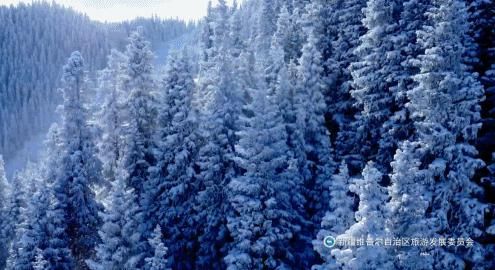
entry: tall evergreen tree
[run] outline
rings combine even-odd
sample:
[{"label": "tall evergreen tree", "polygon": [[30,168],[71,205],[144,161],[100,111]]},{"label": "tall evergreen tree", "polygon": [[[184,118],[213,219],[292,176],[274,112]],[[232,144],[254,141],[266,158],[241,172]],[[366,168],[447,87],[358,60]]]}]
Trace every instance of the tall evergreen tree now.
[{"label": "tall evergreen tree", "polygon": [[[334,81],[327,89],[325,97],[327,102],[327,121],[333,133],[336,155],[345,159],[352,174],[360,172],[365,163],[358,155],[360,149],[358,144],[355,139],[357,126],[354,116],[357,110],[353,107],[354,101],[349,93],[352,88],[352,80],[350,64],[358,60],[355,50],[359,44],[359,37],[365,34],[366,30],[362,22],[364,16],[362,9],[366,7],[366,0],[332,0],[325,6],[327,12],[322,13],[323,20],[326,21],[324,29],[328,29],[328,34],[323,36],[331,39],[332,54],[323,59],[326,73]],[[329,73],[334,73],[334,75],[329,75]]]},{"label": "tall evergreen tree", "polygon": [[194,201],[199,187],[195,177],[194,163],[196,159],[198,148],[197,122],[195,110],[192,106],[192,98],[195,85],[189,60],[185,51],[180,54],[174,54],[168,60],[160,96],[160,107],[158,111],[159,125],[157,136],[159,141],[155,153],[156,165],[150,169],[151,174],[148,182],[144,185],[143,204],[144,210],[147,216],[152,222],[151,226],[160,225],[164,230],[167,245],[171,251],[173,265],[180,269],[191,269],[194,262],[192,258],[197,247],[195,242],[198,236],[198,225],[193,217],[198,215],[194,209]]},{"label": "tall evergreen tree", "polygon": [[[420,55],[415,62],[421,70],[414,78],[418,86],[407,93],[410,101],[407,105],[415,122],[418,142],[426,146],[422,167],[431,167],[433,178],[430,182],[433,190],[431,209],[427,216],[434,221],[433,231],[445,237],[452,236],[478,239],[482,234],[486,206],[477,199],[483,193],[479,186],[471,180],[477,169],[483,166],[483,162],[476,157],[477,152],[472,143],[476,138],[480,125],[480,102],[483,96],[483,90],[476,77],[467,67],[465,55],[469,39],[466,7],[463,1],[451,0],[439,0],[434,3],[434,7],[429,10],[428,15],[431,25],[427,25],[418,34],[418,42],[424,49],[424,54]],[[445,247],[439,248],[434,258],[436,264],[453,269],[461,269],[466,267],[466,262],[474,267],[483,265],[484,250],[476,241],[474,247],[468,250]]]},{"label": "tall evergreen tree", "polygon": [[356,116],[359,126],[357,134],[361,151],[359,155],[365,160],[376,160],[381,168],[386,171],[392,158],[393,151],[379,151],[379,140],[390,140],[389,136],[395,136],[383,129],[383,124],[390,119],[395,105],[393,88],[396,88],[402,75],[402,61],[399,48],[395,47],[394,41],[398,34],[398,6],[395,1],[370,0],[364,10],[365,16],[363,23],[368,32],[360,38],[360,43],[355,52],[359,60],[351,64],[353,83],[351,94],[356,101],[356,105],[360,111]]},{"label": "tall evergreen tree", "polygon": [[296,106],[298,127],[303,133],[306,161],[305,168],[310,174],[304,175],[307,192],[307,210],[310,218],[313,224],[319,224],[327,209],[327,205],[323,202],[329,202],[329,189],[332,175],[335,170],[335,163],[333,159],[332,148],[329,132],[325,126],[325,104],[322,92],[322,70],[321,55],[316,46],[317,41],[313,31],[311,30],[308,41],[304,46],[297,75],[298,81],[296,88],[296,97],[298,101]]},{"label": "tall evergreen tree", "polygon": [[381,163],[382,168],[388,173],[391,169],[389,165],[393,158],[393,155],[398,147],[398,143],[412,136],[414,128],[408,111],[405,105],[408,101],[407,92],[416,86],[412,76],[420,72],[418,67],[413,64],[415,58],[422,52],[422,48],[418,45],[417,38],[417,31],[421,30],[427,20],[426,16],[426,12],[431,4],[430,1],[420,0],[409,0],[411,1],[397,2],[397,8],[400,12],[397,28],[390,41],[393,46],[387,54],[393,59],[388,76],[393,75],[391,79],[393,84],[387,81],[389,88],[389,93],[393,99],[393,104],[390,108],[391,115],[383,124],[380,131],[382,135],[378,143],[377,161]]},{"label": "tall evergreen tree", "polygon": [[277,16],[273,16],[278,13],[276,6],[276,0],[261,0],[260,3],[260,8],[257,27],[257,34],[255,42],[256,44],[257,59],[260,60],[261,67],[265,67],[269,64],[265,62],[270,58],[267,58],[270,47],[271,36],[272,37],[276,30],[277,20]]},{"label": "tall evergreen tree", "polygon": [[[101,222],[98,213],[101,207],[96,201],[93,187],[102,181],[100,161],[96,157],[96,148],[93,141],[92,131],[87,122],[87,115],[83,103],[83,92],[87,86],[83,59],[80,53],[76,51],[72,54],[63,70],[63,84],[64,102],[61,110],[63,114],[61,132],[62,136],[60,164],[54,183],[53,190],[56,200],[54,204],[54,215],[59,215],[55,221],[59,224],[50,224],[54,226],[63,226],[52,229],[63,231],[67,238],[78,269],[86,269],[85,260],[93,256],[94,248],[100,241],[96,231]],[[60,219],[64,220],[63,224],[58,223]]]},{"label": "tall evergreen tree", "polygon": [[249,106],[254,115],[249,119],[244,120],[248,123],[239,133],[240,139],[237,148],[236,162],[245,172],[241,175],[232,179],[228,186],[229,190],[228,197],[235,215],[228,217],[228,227],[233,239],[233,244],[225,258],[227,269],[290,269],[295,265],[294,256],[290,248],[290,242],[301,229],[297,222],[299,212],[291,197],[298,196],[297,191],[300,182],[296,163],[287,146],[287,137],[281,114],[276,104],[266,94],[266,90],[258,90],[253,101]]},{"label": "tall evergreen tree", "polygon": [[124,115],[124,123],[125,127],[123,131],[125,146],[121,157],[124,163],[124,167],[128,174],[128,178],[129,185],[136,191],[139,200],[143,191],[143,186],[148,178],[148,170],[154,163],[154,157],[152,151],[154,147],[153,138],[153,134],[155,129],[156,109],[156,101],[153,93],[156,89],[156,84],[153,73],[153,62],[154,56],[151,50],[150,44],[143,36],[141,27],[138,30],[131,33],[125,54],[127,60],[124,64],[123,85],[123,91],[125,91],[124,107],[126,108]]},{"label": "tall evergreen tree", "polygon": [[[206,224],[200,233],[200,241],[211,244],[201,245],[196,264],[205,267],[223,268],[224,262],[220,259],[225,256],[230,240],[227,228],[227,218],[231,212],[225,189],[238,170],[233,160],[237,138],[236,133],[239,124],[238,119],[241,112],[243,101],[242,91],[239,87],[246,78],[235,78],[233,71],[235,66],[230,55],[221,51],[228,52],[227,41],[222,41],[222,35],[226,35],[223,28],[217,24],[220,28],[215,31],[213,50],[216,54],[208,60],[209,72],[201,74],[198,79],[198,90],[203,97],[203,109],[199,115],[199,131],[201,135],[198,155],[196,163],[197,170],[196,177],[199,188],[195,208],[198,209],[200,224]],[[220,16],[225,12],[219,12],[219,21],[229,21]],[[240,65],[245,68],[243,60]],[[173,247],[167,246],[171,251]],[[256,82],[248,82],[252,84]]]},{"label": "tall evergreen tree", "polygon": [[100,153],[103,164],[103,174],[106,180],[112,182],[115,178],[115,174],[123,147],[122,142],[122,114],[123,110],[122,105],[122,80],[124,69],[124,64],[126,60],[125,55],[116,50],[112,50],[108,58],[107,67],[99,73],[99,90],[105,94],[105,100],[99,114],[101,120],[100,125],[103,131],[101,141],[99,145]]},{"label": "tall evergreen tree", "polygon": [[[307,165],[307,159],[304,138],[304,131],[298,126],[302,123],[303,119],[297,117],[300,108],[299,97],[296,92],[297,88],[297,68],[293,61],[287,67],[285,63],[286,54],[283,45],[283,41],[275,34],[272,41],[270,55],[272,63],[272,68],[268,71],[273,73],[274,83],[272,87],[269,91],[274,93],[270,95],[279,108],[284,126],[287,133],[287,145],[290,150],[290,154],[298,175],[296,186],[297,190],[293,193],[300,196],[293,196],[293,204],[300,215],[295,216],[294,224],[301,226],[301,230],[293,240],[294,253],[296,260],[299,264],[293,267],[306,269],[312,266],[316,254],[311,250],[311,242],[313,238],[313,227],[308,217],[310,217],[305,208],[300,206],[306,205],[306,198],[302,195],[305,191],[305,179],[311,175],[310,169]],[[283,32],[278,29],[277,32]]]},{"label": "tall evergreen tree", "polygon": [[[33,225],[31,233],[29,228],[26,233],[41,236],[46,236],[45,242],[40,236],[37,246],[42,252],[42,254],[48,265],[46,269],[70,269],[74,267],[74,259],[71,252],[65,228],[65,220],[62,209],[59,206],[54,195],[53,188],[62,163],[63,143],[61,129],[57,124],[53,124],[48,133],[45,143],[46,151],[43,156],[44,166],[42,169],[44,185],[40,190],[40,200],[34,206],[40,215],[38,222],[37,227]],[[45,216],[43,219],[43,209],[46,203]],[[25,255],[31,256],[28,249]]]}]

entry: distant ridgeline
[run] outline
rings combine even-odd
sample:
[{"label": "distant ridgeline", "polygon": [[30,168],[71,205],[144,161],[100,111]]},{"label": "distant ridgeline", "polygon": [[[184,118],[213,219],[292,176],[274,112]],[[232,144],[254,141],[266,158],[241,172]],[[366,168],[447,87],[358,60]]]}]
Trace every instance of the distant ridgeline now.
[{"label": "distant ridgeline", "polygon": [[93,21],[86,16],[68,8],[52,3],[39,2],[31,4],[20,4],[16,6],[0,6],[0,152],[7,161],[32,135],[46,131],[49,124],[53,121],[56,104],[60,103],[60,94],[57,90],[62,71],[61,67],[70,53],[75,50],[79,50],[84,55],[88,69],[91,73],[104,67],[111,48],[123,48],[126,43],[129,33],[137,27],[142,25],[144,35],[150,38],[154,45],[173,40],[179,36],[192,31],[196,27],[177,20],[142,19],[121,23],[106,24]]}]

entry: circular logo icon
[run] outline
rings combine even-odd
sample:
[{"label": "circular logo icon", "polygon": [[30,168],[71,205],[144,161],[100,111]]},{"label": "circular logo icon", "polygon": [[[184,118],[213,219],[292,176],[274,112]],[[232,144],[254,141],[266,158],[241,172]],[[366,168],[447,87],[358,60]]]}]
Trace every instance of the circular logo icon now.
[{"label": "circular logo icon", "polygon": [[324,246],[328,248],[332,248],[334,247],[336,242],[335,238],[331,236],[328,236],[324,238],[323,242]]}]

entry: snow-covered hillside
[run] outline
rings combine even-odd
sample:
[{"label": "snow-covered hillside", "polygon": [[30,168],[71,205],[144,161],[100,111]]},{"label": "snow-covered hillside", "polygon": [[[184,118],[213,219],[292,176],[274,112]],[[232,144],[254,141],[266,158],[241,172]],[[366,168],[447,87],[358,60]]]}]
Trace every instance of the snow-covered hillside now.
[{"label": "snow-covered hillside", "polygon": [[74,11],[57,5],[43,2],[30,5],[22,4],[10,7],[0,6],[0,20],[3,24],[0,36],[0,51],[2,51],[0,66],[2,82],[0,86],[0,152],[5,158],[9,179],[14,172],[23,168],[23,163],[28,160],[35,161],[39,155],[39,150],[48,128],[56,118],[55,108],[62,101],[58,90],[62,64],[66,55],[75,50],[80,50],[85,56],[88,67],[89,76],[95,77],[97,70],[102,69],[106,62],[106,56],[112,47],[122,49],[130,32],[139,26],[143,27],[144,34],[153,38],[153,46],[157,48],[157,63],[164,64],[170,48],[179,48],[192,38],[195,28],[193,24],[187,25],[183,22],[172,20],[161,20],[157,18],[143,19],[121,23],[104,24],[91,21],[85,16]]}]

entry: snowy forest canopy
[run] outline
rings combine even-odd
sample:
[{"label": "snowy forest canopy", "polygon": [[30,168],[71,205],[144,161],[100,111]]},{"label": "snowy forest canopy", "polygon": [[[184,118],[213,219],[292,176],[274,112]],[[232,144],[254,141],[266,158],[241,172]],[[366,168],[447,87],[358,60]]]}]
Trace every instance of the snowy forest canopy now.
[{"label": "snowy forest canopy", "polygon": [[[28,138],[53,122],[45,139],[40,160],[23,164],[24,169],[7,179],[0,155],[0,269],[50,270],[83,269],[97,270],[130,269],[162,270],[223,269],[232,270],[343,269],[495,269],[495,37],[495,1],[481,0],[251,0],[229,6],[222,0],[208,7],[208,14],[198,25],[155,18],[115,24],[97,23],[57,4],[38,3],[0,8],[0,151],[7,161]],[[354,244],[328,246],[329,235],[335,240],[355,239]],[[169,54],[170,42],[181,43]],[[168,55],[167,60],[157,61],[157,55]]]}]

